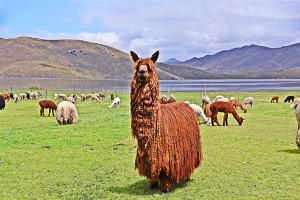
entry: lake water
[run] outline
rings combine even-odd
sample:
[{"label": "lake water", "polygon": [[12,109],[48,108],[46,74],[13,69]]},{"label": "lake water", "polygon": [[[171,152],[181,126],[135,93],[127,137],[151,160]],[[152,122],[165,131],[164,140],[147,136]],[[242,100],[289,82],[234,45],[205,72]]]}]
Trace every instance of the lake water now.
[{"label": "lake water", "polygon": [[[300,90],[300,79],[217,79],[211,80],[160,80],[160,87],[161,91],[205,91],[205,89],[208,91],[245,91],[268,90]],[[34,86],[39,87],[46,89],[65,90],[73,90],[74,88],[77,90],[106,90],[129,91],[130,81],[126,80],[80,80],[58,79],[34,79],[12,78],[2,78],[0,81],[0,88],[3,90],[7,90],[10,86],[14,89],[21,88],[26,88]]]}]

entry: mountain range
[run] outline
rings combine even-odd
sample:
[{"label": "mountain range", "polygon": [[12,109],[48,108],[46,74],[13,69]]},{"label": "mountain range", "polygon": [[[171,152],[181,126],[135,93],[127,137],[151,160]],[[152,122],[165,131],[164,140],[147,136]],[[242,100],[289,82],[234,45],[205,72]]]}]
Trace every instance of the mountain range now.
[{"label": "mountain range", "polygon": [[[90,79],[130,79],[133,73],[132,62],[128,53],[122,51],[112,47],[100,44],[77,40],[49,40],[27,37],[21,37],[17,38],[7,39],[0,38],[0,77],[46,78]],[[245,46],[229,50],[225,50],[215,54],[202,57],[195,57],[188,60],[182,61],[172,58],[162,63],[157,63],[157,68],[159,79],[202,79],[225,78],[300,78],[300,43],[278,48],[272,48],[255,45]]]}]

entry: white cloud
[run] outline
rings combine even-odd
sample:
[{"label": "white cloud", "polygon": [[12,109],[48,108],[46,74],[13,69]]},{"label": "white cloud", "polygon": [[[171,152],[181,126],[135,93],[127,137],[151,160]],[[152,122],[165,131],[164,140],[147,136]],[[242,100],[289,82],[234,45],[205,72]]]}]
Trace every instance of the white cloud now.
[{"label": "white cloud", "polygon": [[107,33],[80,33],[77,35],[75,35],[76,38],[82,40],[94,42],[108,45],[113,46],[118,44],[120,39],[119,38],[115,33],[111,32]]},{"label": "white cloud", "polygon": [[222,50],[251,44],[255,44],[276,47],[289,44],[293,42],[299,42],[300,28],[300,13],[298,9],[300,6],[300,1],[264,0],[247,0],[243,1],[229,0],[218,1],[218,2],[206,0],[187,0],[183,1],[163,0],[136,1],[132,0],[119,0],[106,2],[94,0],[75,0],[82,8],[80,11],[81,18],[84,24],[101,24],[101,27],[118,34],[120,41],[116,43],[116,47],[128,51],[132,49],[141,52],[141,54],[150,55],[155,49],[161,49],[161,60],[172,57],[176,57],[180,59],[186,59],[196,56],[215,53]]},{"label": "white cloud", "polygon": [[82,40],[86,41],[91,42],[102,44],[110,46],[117,46],[120,41],[120,39],[118,35],[113,32],[103,33],[99,32],[95,33],[91,33],[85,32],[77,34],[63,33],[50,33],[44,30],[37,30],[38,33],[37,33],[36,37],[39,37],[47,39],[71,39]]}]

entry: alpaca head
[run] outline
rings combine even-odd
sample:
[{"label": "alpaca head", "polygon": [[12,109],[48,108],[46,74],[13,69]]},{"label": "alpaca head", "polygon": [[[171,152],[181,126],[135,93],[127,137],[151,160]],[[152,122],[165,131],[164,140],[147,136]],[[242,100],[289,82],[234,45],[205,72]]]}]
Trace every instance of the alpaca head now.
[{"label": "alpaca head", "polygon": [[241,117],[239,121],[238,122],[239,125],[243,125],[242,124],[245,119]]},{"label": "alpaca head", "polygon": [[[139,58],[139,57],[135,52],[131,51],[130,52],[132,59],[135,63],[135,79],[137,79],[138,83],[144,84],[148,83],[151,78],[156,78],[157,74],[156,76],[155,62],[157,61],[159,55],[159,51],[157,51],[150,57],[152,58]],[[153,77],[154,76],[156,77]]]}]

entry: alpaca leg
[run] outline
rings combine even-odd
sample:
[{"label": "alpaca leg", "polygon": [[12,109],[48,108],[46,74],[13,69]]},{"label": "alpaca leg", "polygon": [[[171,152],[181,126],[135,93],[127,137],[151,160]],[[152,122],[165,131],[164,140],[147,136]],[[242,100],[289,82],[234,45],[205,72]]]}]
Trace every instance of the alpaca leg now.
[{"label": "alpaca leg", "polygon": [[300,130],[299,128],[296,136],[296,143],[299,149],[300,149]]},{"label": "alpaca leg", "polygon": [[49,108],[49,112],[48,117],[50,117],[51,112],[51,108]]},{"label": "alpaca leg", "polygon": [[228,126],[228,120],[227,122],[228,118],[228,113],[225,113],[223,119],[223,126],[226,126],[224,125]]},{"label": "alpaca leg", "polygon": [[41,108],[40,111],[40,116],[44,116],[44,108]]},{"label": "alpaca leg", "polygon": [[166,177],[163,173],[162,176],[160,178],[160,184],[161,182],[160,190],[165,193],[170,191],[172,187],[172,183],[171,179],[167,176]]},{"label": "alpaca leg", "polygon": [[214,126],[214,122],[217,122],[217,115],[213,114],[211,117],[212,126]]}]

